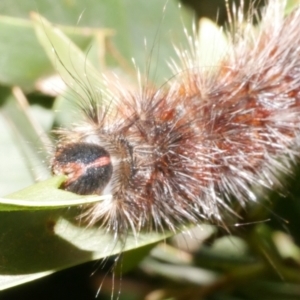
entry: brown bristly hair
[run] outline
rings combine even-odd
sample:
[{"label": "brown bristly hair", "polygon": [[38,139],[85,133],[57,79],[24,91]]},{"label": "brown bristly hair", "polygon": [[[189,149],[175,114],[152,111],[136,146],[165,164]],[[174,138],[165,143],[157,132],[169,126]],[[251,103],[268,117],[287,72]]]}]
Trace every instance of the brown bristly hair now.
[{"label": "brown bristly hair", "polygon": [[[260,26],[255,33],[248,17],[233,17],[234,29],[227,37],[229,46],[215,66],[199,66],[196,54],[197,43],[193,41],[192,50],[188,56],[179,51],[181,64],[174,66],[175,75],[165,86],[156,90],[145,87],[134,93],[116,83],[117,90],[110,104],[95,105],[94,99],[88,99],[83,110],[86,116],[86,123],[68,130],[59,130],[60,138],[52,164],[54,174],[68,174],[70,179],[65,185],[67,190],[83,194],[94,192],[98,194],[113,196],[85,210],[84,216],[90,225],[98,223],[108,231],[122,235],[131,230],[135,235],[142,230],[176,230],[184,224],[199,224],[206,222],[222,224],[227,214],[235,214],[232,204],[234,200],[244,208],[249,201],[259,201],[258,197],[253,191],[253,186],[260,186],[266,189],[280,188],[283,175],[289,173],[299,154],[300,112],[300,7],[288,16],[284,17],[284,5],[279,1],[270,1],[262,15]],[[113,170],[111,176],[103,171],[103,167]],[[75,187],[68,182],[76,182]],[[73,156],[69,157],[71,147]],[[85,157],[92,152],[92,157]]]}]

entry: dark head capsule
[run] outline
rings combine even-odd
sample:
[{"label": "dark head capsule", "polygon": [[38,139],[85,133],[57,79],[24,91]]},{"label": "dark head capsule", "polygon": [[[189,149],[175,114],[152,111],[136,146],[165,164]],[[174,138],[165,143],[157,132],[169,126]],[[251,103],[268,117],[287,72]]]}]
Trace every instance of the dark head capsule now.
[{"label": "dark head capsule", "polygon": [[113,169],[109,153],[102,147],[96,144],[84,143],[69,143],[57,148],[52,164],[52,170],[54,174],[59,175],[63,174],[68,176],[67,180],[64,184],[64,189],[81,195],[96,194],[100,194],[106,186],[110,180],[112,175]]}]

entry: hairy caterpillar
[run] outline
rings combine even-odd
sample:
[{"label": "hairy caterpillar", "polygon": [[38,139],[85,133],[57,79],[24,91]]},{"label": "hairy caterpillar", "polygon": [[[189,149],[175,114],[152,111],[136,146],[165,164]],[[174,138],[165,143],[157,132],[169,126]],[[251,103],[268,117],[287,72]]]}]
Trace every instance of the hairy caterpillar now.
[{"label": "hairy caterpillar", "polygon": [[234,214],[231,197],[234,196],[242,207],[249,201],[257,201],[256,196],[252,189],[254,184],[269,189],[279,186],[282,173],[287,173],[299,154],[300,106],[300,47],[300,8],[285,18],[282,4],[274,0],[264,11],[258,35],[254,35],[252,29],[237,18],[232,25],[233,32],[229,36],[229,47],[216,66],[204,68],[197,65],[197,43],[192,43],[190,55],[180,50],[181,66],[175,66],[174,78],[165,86],[156,90],[151,87],[143,87],[135,93],[119,87],[109,102],[98,105],[95,99],[86,99],[86,103],[82,103],[86,122],[69,130],[58,130],[59,139],[52,163],[53,174],[66,174],[68,178],[63,187],[67,190],[81,194],[113,195],[104,201],[88,209],[84,214],[90,224],[98,223],[110,232],[125,233],[130,230],[136,233],[142,230],[158,230],[169,229],[174,231],[182,224],[197,224],[205,221],[221,223],[224,216],[229,212]]}]

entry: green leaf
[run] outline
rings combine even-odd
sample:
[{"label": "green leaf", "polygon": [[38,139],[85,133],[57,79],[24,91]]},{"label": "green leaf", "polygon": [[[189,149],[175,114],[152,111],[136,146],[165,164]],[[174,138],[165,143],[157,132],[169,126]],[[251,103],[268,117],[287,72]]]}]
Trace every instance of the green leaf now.
[{"label": "green leaf", "polygon": [[[50,174],[48,166],[48,159],[49,155],[48,151],[52,144],[52,143],[40,125],[32,116],[31,112],[31,108],[28,104],[26,99],[23,99],[24,96],[19,88],[14,87],[11,93],[7,88],[6,94],[3,98],[4,104],[2,105],[0,113],[4,116],[10,125],[13,131],[12,134],[18,144],[19,151],[23,154],[23,158],[26,162],[28,169],[32,171],[32,175],[33,179],[40,178],[40,180],[48,178]],[[49,111],[44,110],[45,114],[51,118],[53,118],[53,114]],[[3,94],[5,89],[2,89]]]},{"label": "green leaf", "polygon": [[[33,20],[37,36],[45,51],[58,72],[67,84],[78,96],[80,100],[96,99],[100,101],[105,100],[104,93],[105,95],[106,86],[102,84],[103,80],[102,77],[89,61],[84,53],[61,32],[58,28],[54,27],[44,18],[36,13],[32,13],[32,20]],[[104,31],[102,37],[104,39],[106,34]]]},{"label": "green leaf", "polygon": [[[33,28],[32,23],[26,20],[4,16],[0,16],[0,58],[1,56],[0,65],[0,83],[7,85],[17,85],[28,91],[34,90],[35,82],[40,78],[45,77],[55,72],[49,60],[37,40]],[[83,48],[85,48],[91,40],[91,36],[87,30],[83,31],[77,30],[75,32],[74,28],[62,28]]]},{"label": "green leaf", "polygon": [[3,155],[0,155],[0,195],[4,195],[12,192],[34,183],[34,181],[31,175],[30,170],[23,157],[20,152],[20,148],[19,148],[15,138],[14,132],[9,124],[2,114],[0,114],[0,153]]},{"label": "green leaf", "polygon": [[34,86],[34,83],[37,78],[45,76],[51,73],[53,69],[41,47],[38,43],[33,33],[33,29],[29,21],[4,16],[0,16],[0,54],[1,58],[0,63],[0,83],[7,85],[17,85],[22,87],[27,90],[32,90]]},{"label": "green leaf", "polygon": [[59,176],[48,179],[49,180],[38,183],[29,187],[0,199],[0,211],[30,210],[34,210],[49,209],[67,207],[93,203],[98,202],[107,197],[95,196],[88,196],[84,197],[68,192],[58,189],[65,179],[65,176]]},{"label": "green leaf", "polygon": [[114,269],[114,271],[116,275],[120,275],[124,274],[128,272],[138,265],[149,253],[157,244],[158,243],[154,243],[152,244],[148,244],[146,245],[123,253],[121,258],[118,262]]},{"label": "green leaf", "polygon": [[87,227],[83,220],[77,217],[81,213],[76,209],[68,209],[61,210],[10,212],[0,212],[0,246],[1,250],[0,263],[0,290],[50,274],[52,272],[97,259],[105,258],[109,256],[157,242],[170,236],[171,232],[166,232],[162,234],[154,232],[148,233],[141,233],[137,236],[130,234],[126,237],[126,242],[116,238],[114,234],[108,234],[105,230],[98,227]]}]

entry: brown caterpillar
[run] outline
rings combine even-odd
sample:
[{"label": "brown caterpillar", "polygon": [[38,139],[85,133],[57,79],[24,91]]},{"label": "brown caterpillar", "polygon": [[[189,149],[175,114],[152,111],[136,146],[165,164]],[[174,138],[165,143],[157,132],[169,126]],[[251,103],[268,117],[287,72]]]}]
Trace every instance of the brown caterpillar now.
[{"label": "brown caterpillar", "polygon": [[233,20],[228,46],[223,56],[214,67],[198,67],[196,55],[197,43],[193,41],[192,50],[187,57],[185,51],[180,51],[181,67],[176,66],[174,77],[167,86],[156,90],[145,86],[135,93],[120,87],[109,104],[98,105],[96,99],[87,99],[86,103],[82,103],[86,121],[83,125],[75,126],[70,130],[59,129],[59,139],[52,163],[53,174],[68,174],[64,189],[80,194],[96,194],[113,196],[88,209],[84,214],[90,224],[100,223],[109,232],[123,233],[130,230],[136,233],[142,230],[158,230],[169,229],[174,231],[182,224],[198,224],[204,221],[220,223],[227,213],[235,213],[232,209],[232,195],[243,208],[249,201],[258,201],[252,187],[256,185],[269,189],[280,186],[282,174],[288,173],[292,165],[299,155],[300,111],[300,8],[285,18],[284,6],[277,1],[272,1],[263,13],[258,35],[253,33],[252,27],[243,24],[246,18]]}]

